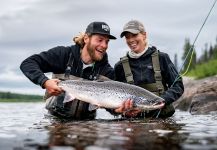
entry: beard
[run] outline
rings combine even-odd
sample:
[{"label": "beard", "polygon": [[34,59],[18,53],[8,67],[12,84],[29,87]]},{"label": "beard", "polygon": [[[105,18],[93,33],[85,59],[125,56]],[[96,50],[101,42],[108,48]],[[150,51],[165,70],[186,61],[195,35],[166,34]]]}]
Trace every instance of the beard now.
[{"label": "beard", "polygon": [[94,46],[90,44],[90,41],[87,45],[87,49],[88,53],[93,61],[98,61],[102,60],[103,56],[104,55],[97,55],[95,49],[95,47]]}]

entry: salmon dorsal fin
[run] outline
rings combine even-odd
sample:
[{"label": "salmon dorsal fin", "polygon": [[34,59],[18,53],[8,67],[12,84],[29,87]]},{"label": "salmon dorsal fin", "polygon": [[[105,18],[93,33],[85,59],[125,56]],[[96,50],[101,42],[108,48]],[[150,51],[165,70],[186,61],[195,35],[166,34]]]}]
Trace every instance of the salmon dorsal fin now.
[{"label": "salmon dorsal fin", "polygon": [[70,75],[66,77],[65,74],[53,74],[52,76],[53,80],[55,78],[65,81],[63,80],[85,80],[83,78],[72,75]]},{"label": "salmon dorsal fin", "polygon": [[70,75],[69,78],[69,80],[82,80],[80,81],[85,80],[86,80],[86,79],[72,75]]},{"label": "salmon dorsal fin", "polygon": [[110,81],[112,80],[107,77],[102,75],[99,75],[98,79],[95,81],[101,82],[106,81]]}]

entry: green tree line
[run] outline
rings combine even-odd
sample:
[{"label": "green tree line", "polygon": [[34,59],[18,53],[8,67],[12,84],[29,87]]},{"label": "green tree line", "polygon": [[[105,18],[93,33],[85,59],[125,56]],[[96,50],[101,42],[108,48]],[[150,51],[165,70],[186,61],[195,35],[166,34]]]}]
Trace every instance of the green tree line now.
[{"label": "green tree line", "polygon": [[36,95],[30,95],[22,94],[7,92],[0,92],[0,99],[1,101],[6,100],[15,100],[20,101],[18,100],[23,101],[42,101],[43,97],[44,96]]},{"label": "green tree line", "polygon": [[[192,47],[192,44],[190,43],[190,39],[186,38],[185,41],[183,49],[184,52],[183,53],[182,60],[185,61],[184,65],[182,69],[182,73],[185,72],[189,64],[189,69],[186,75],[189,76],[193,76],[197,78],[202,78],[215,75],[217,74],[217,36],[216,39],[215,44],[205,44],[204,49],[202,49],[203,52],[201,56],[197,58],[197,51],[194,46]],[[188,53],[191,47],[194,52],[192,56],[192,59],[191,57]],[[189,60],[191,59],[191,61]],[[188,57],[187,55],[188,54]]]}]

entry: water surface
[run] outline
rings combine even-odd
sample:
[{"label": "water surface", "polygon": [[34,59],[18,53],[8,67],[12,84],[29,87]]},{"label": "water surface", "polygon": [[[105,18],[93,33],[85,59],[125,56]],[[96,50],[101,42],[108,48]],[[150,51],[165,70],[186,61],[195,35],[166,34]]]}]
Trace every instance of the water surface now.
[{"label": "water surface", "polygon": [[201,149],[208,150],[217,149],[217,114],[213,113],[209,115],[191,115],[187,112],[176,111],[174,116],[166,120],[158,119],[147,119],[139,120],[127,119],[129,120],[115,118],[107,112],[103,110],[99,110],[96,120],[88,121],[66,121],[54,119],[47,116],[47,112],[44,108],[44,103],[0,103],[0,149],[3,150],[78,150],[96,150],[100,149],[105,150],[116,150],[163,149],[193,149],[197,150]]}]

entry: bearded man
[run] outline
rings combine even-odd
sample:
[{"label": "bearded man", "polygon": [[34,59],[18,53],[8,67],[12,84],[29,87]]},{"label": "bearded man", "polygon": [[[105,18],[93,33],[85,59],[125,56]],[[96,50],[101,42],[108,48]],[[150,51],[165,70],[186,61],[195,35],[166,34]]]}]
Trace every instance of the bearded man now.
[{"label": "bearded man", "polygon": [[[46,89],[46,93],[45,97],[46,101],[46,107],[50,114],[63,118],[78,119],[91,119],[95,117],[95,111],[88,111],[89,104],[78,100],[75,100],[67,103],[63,103],[64,96],[64,91],[58,85],[61,79],[64,80],[70,79],[71,75],[84,78],[90,80],[94,80],[98,79],[99,75],[105,76],[111,79],[114,79],[114,71],[108,61],[108,57],[106,52],[108,45],[110,39],[115,39],[117,38],[110,34],[110,29],[108,25],[104,22],[91,22],[87,27],[85,33],[80,35],[73,38],[75,45],[70,46],[66,47],[62,46],[55,47],[47,51],[42,52],[39,54],[35,54],[31,56],[26,59],[21,63],[20,68],[26,77],[31,80],[35,84],[39,85],[43,88]],[[44,74],[49,72],[53,72],[53,78],[51,79]]]}]

